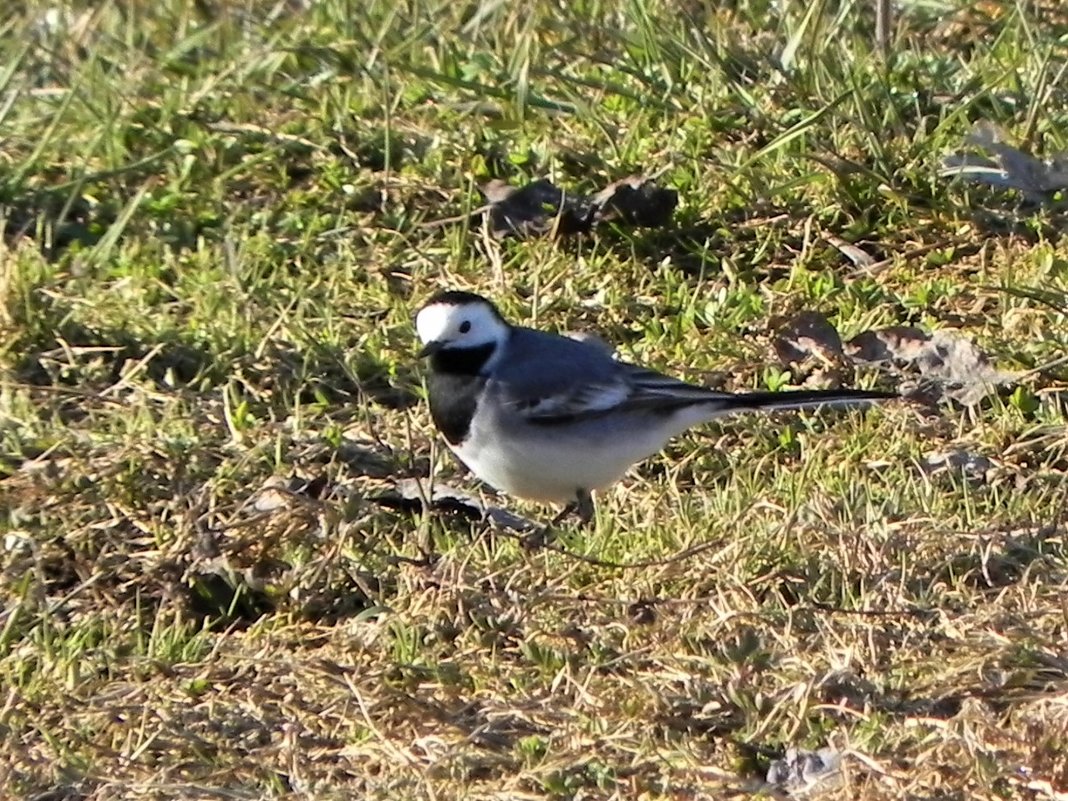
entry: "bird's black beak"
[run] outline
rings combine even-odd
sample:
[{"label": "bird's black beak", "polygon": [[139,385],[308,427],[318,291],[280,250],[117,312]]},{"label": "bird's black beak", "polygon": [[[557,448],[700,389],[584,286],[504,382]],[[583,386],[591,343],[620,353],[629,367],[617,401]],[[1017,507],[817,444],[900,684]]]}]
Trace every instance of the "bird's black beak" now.
[{"label": "bird's black beak", "polygon": [[447,344],[445,341],[437,340],[426,343],[422,349],[417,353],[417,358],[426,358],[438,352]]}]

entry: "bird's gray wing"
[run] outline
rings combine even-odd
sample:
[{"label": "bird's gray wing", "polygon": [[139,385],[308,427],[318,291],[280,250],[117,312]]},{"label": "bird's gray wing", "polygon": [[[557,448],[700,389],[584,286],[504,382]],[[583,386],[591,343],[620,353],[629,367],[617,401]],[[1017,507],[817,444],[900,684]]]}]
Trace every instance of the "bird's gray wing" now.
[{"label": "bird's gray wing", "polygon": [[665,411],[698,402],[709,402],[720,395],[643,368],[615,361],[604,347],[526,328],[517,328],[513,332],[504,356],[491,379],[492,389],[506,408],[531,422],[542,423],[562,422],[603,415],[610,412],[643,409]]},{"label": "bird's gray wing", "polygon": [[735,396],[731,393],[719,392],[689,383],[636,365],[619,364],[632,388],[631,396],[627,403],[634,408],[647,407],[667,411],[696,403],[709,403],[715,401],[730,402]]}]

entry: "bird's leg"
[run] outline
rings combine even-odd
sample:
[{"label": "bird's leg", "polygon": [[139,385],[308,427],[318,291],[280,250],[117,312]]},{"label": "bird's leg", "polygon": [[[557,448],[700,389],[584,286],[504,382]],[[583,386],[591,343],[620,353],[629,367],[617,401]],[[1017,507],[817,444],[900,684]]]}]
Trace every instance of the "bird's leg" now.
[{"label": "bird's leg", "polygon": [[578,489],[576,496],[575,509],[576,509],[580,520],[583,525],[587,525],[593,520],[595,513],[595,508],[592,493],[584,489]]},{"label": "bird's leg", "polygon": [[574,501],[566,505],[558,515],[554,517],[547,528],[556,527],[572,514],[576,513],[581,524],[587,525],[594,519],[595,508],[592,495],[588,490],[580,489],[576,491],[576,497]]},{"label": "bird's leg", "polygon": [[582,525],[587,525],[594,519],[595,509],[592,495],[589,491],[580,489],[576,493],[576,500],[566,505],[547,525],[540,528],[523,538],[524,546],[532,549],[542,547],[552,539],[552,531],[570,515],[576,512]]}]

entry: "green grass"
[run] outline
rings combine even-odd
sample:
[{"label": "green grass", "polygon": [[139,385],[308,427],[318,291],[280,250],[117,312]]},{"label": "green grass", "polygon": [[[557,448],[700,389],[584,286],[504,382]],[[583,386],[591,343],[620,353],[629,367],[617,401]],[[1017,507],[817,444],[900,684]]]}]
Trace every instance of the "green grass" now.
[{"label": "green grass", "polygon": [[[899,9],[888,63],[875,54],[873,4],[603,2],[470,4],[438,2],[164,3],[8,4],[0,23],[0,677],[0,796],[16,798],[724,798],[756,791],[769,761],[791,746],[847,750],[842,798],[1033,799],[1068,793],[1065,636],[1068,367],[1068,260],[1063,211],[936,178],[939,162],[983,118],[1041,155],[1068,149],[1064,64],[1068,19],[1056,3],[906,3]],[[737,417],[687,435],[602,496],[594,529],[561,528],[556,549],[528,549],[506,534],[444,514],[405,514],[374,502],[399,477],[429,475],[476,491],[446,454],[426,411],[411,317],[426,296],[451,285],[491,295],[509,317],[558,330],[595,330],[631,359],[734,390],[806,381],[774,360],[776,323],[806,309],[824,313],[845,337],[890,324],[959,329],[1021,381],[975,408],[894,404],[862,413]],[[674,226],[660,231],[608,229],[569,242],[492,240],[477,222],[431,225],[482,204],[477,185],[497,176],[518,183],[543,176],[583,193],[633,173],[654,174],[681,194]],[[985,477],[923,471],[924,456],[956,447],[992,460]],[[854,242],[884,266],[866,276],[823,237]],[[902,377],[861,368],[847,380],[893,387]],[[266,504],[260,491],[271,477],[296,481]],[[554,511],[502,499],[511,509],[546,520]]]}]

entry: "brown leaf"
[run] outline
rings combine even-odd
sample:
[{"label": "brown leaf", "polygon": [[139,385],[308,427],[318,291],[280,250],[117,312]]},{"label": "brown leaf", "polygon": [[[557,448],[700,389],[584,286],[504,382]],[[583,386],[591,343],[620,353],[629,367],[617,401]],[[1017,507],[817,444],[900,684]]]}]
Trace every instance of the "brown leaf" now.
[{"label": "brown leaf", "polygon": [[611,184],[591,198],[595,211],[595,222],[613,221],[641,227],[663,227],[670,222],[678,203],[678,195],[675,190],[658,186],[656,182],[639,176],[631,176]]},{"label": "brown leaf", "polygon": [[489,182],[482,190],[490,204],[488,211],[491,232],[495,237],[541,235],[554,230],[558,234],[564,235],[589,230],[591,223],[591,207],[584,197],[567,195],[548,180],[541,179],[518,189],[498,180]]},{"label": "brown leaf", "polygon": [[850,340],[845,347],[846,354],[855,359],[870,362],[877,362],[898,360],[911,362],[918,358],[929,339],[928,335],[918,328],[901,326],[895,326],[882,329],[865,331]]},{"label": "brown leaf", "polygon": [[480,188],[488,203],[501,204],[518,190],[501,179],[492,179]]},{"label": "brown leaf", "polygon": [[1047,200],[1051,194],[1068,187],[1068,159],[1061,153],[1045,161],[1006,143],[1002,132],[994,125],[986,121],[979,121],[966,139],[966,144],[978,147],[994,155],[993,159],[970,153],[954,153],[944,158],[940,175],[944,177],[961,176],[969,180],[997,187],[1017,190],[1034,203]]},{"label": "brown leaf", "polygon": [[[541,528],[537,523],[496,506],[486,505],[477,497],[449,485],[435,482],[431,488],[428,482],[407,478],[397,481],[393,489],[373,498],[378,504],[390,508],[417,511],[421,509],[425,499],[433,510],[456,512],[473,519],[487,519],[504,529],[521,533],[529,533],[537,531]],[[428,489],[432,497],[425,497]]]},{"label": "brown leaf", "polygon": [[876,259],[859,247],[834,234],[826,233],[822,238],[849,259],[857,268],[869,268],[876,263]]},{"label": "brown leaf", "polygon": [[808,374],[802,384],[809,387],[834,388],[852,380],[852,365],[843,352],[843,344],[837,331],[824,315],[814,311],[807,310],[799,313],[780,328],[773,345],[777,357],[783,365],[793,368],[795,378],[800,379],[802,374]]},{"label": "brown leaf", "polygon": [[968,338],[953,330],[941,330],[929,335],[919,329],[906,327],[894,327],[863,332],[846,344],[846,353],[857,360],[871,362],[894,362],[916,369],[922,377],[942,387],[942,394],[968,406],[975,405],[998,386],[1012,380],[1014,375],[996,369],[985,354]]},{"label": "brown leaf", "polygon": [[490,181],[481,189],[488,202],[487,214],[492,235],[499,238],[510,236],[527,237],[547,234],[564,235],[588,232],[596,225],[607,222],[642,227],[659,227],[669,223],[679,200],[675,190],[660,187],[652,180],[632,176],[613,183],[592,197],[565,192],[546,179],[537,180],[522,187],[515,187],[499,180]]},{"label": "brown leaf", "polygon": [[837,363],[844,355],[842,341],[837,331],[824,315],[814,311],[802,311],[783,326],[779,331],[774,346],[777,356],[784,365],[801,364],[812,356],[826,363]]},{"label": "brown leaf", "polygon": [[287,505],[290,496],[286,481],[278,476],[271,476],[264,484],[260,491],[256,494],[253,504],[253,509],[258,512],[265,512],[274,511]]}]

